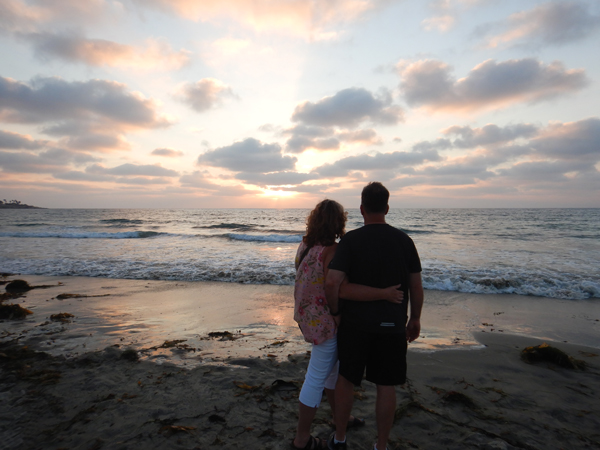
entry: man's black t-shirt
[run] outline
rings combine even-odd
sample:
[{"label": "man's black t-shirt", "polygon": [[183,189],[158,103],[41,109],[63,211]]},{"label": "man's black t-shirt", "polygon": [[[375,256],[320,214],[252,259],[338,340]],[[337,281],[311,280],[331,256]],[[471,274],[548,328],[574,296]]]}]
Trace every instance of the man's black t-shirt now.
[{"label": "man's black t-shirt", "polygon": [[384,223],[385,224],[370,224],[349,232],[340,241],[333,259],[329,265],[329,269],[340,270],[347,275],[349,282],[379,288],[384,288],[401,283],[400,289],[404,292],[404,301],[400,304],[394,304],[385,300],[373,301],[355,301],[340,299],[343,325],[366,331],[404,333],[407,319],[407,307],[409,299],[410,273],[421,273],[421,265],[417,250],[411,238],[402,231]]}]

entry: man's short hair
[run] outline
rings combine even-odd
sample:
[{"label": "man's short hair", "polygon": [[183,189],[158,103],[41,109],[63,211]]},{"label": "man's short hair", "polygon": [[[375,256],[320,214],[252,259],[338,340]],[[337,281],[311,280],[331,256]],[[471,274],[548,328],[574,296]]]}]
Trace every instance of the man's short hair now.
[{"label": "man's short hair", "polygon": [[389,191],[379,182],[371,182],[363,188],[361,196],[361,203],[366,213],[385,213],[388,205],[389,195]]}]

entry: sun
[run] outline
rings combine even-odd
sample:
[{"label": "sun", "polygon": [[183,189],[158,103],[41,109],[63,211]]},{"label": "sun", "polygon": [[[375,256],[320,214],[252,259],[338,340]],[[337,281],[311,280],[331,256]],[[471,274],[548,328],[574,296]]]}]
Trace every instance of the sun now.
[{"label": "sun", "polygon": [[270,198],[288,198],[293,197],[297,195],[297,193],[293,191],[277,190],[267,189],[263,189],[263,195]]}]

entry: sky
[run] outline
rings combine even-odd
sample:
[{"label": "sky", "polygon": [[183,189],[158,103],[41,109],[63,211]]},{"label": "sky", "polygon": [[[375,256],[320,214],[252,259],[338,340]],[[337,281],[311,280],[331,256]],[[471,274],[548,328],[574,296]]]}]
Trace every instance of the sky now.
[{"label": "sky", "polygon": [[328,197],[351,209],[360,206],[360,191],[369,181],[380,181],[391,191],[391,207],[430,208],[600,207],[600,3],[596,0],[549,1],[523,0],[1,0],[0,11],[0,198],[48,208],[308,208]]}]

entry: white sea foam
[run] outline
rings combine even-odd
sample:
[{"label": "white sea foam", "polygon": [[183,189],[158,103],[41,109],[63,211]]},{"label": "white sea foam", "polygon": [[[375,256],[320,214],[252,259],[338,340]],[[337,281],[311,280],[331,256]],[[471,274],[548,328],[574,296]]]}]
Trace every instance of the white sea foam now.
[{"label": "white sea foam", "polygon": [[112,233],[108,232],[88,232],[66,231],[25,232],[11,231],[6,232],[0,232],[0,237],[27,238],[51,238],[74,239],[141,239],[154,237],[167,234],[165,233],[150,231],[133,231]]},{"label": "white sea foam", "polygon": [[246,241],[267,242],[276,242],[295,243],[299,243],[303,240],[301,235],[288,235],[272,234],[264,235],[242,234],[231,233],[227,235],[230,239]]},{"label": "white sea foam", "polygon": [[[294,258],[303,233],[295,231],[304,229],[307,210],[25,210],[0,213],[0,272],[47,275],[71,275],[120,278],[182,280],[204,280],[259,284],[292,284],[294,279]],[[600,298],[600,242],[596,224],[600,222],[600,210],[391,210],[387,218],[390,224],[408,231],[415,242],[422,260],[424,285],[429,289],[491,294],[500,293],[570,299]],[[347,229],[360,226],[361,216],[357,210],[350,210]]]}]

